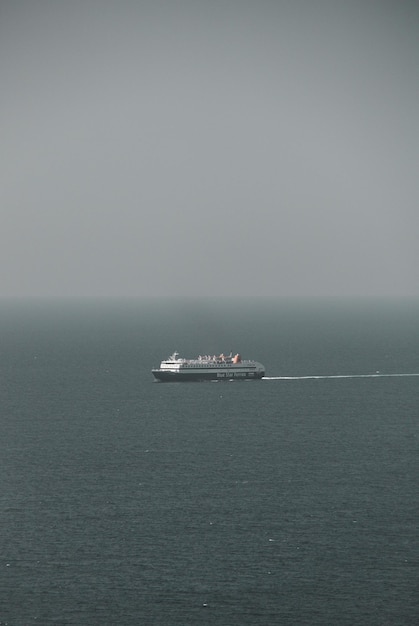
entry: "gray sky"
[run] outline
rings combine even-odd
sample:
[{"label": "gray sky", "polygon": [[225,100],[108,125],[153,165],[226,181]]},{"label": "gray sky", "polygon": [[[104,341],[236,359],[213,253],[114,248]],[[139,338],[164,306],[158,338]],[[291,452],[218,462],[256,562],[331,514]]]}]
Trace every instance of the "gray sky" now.
[{"label": "gray sky", "polygon": [[3,0],[0,6],[1,141],[0,146],[0,296],[285,295],[419,295],[419,168],[419,8],[415,1],[194,0]]}]

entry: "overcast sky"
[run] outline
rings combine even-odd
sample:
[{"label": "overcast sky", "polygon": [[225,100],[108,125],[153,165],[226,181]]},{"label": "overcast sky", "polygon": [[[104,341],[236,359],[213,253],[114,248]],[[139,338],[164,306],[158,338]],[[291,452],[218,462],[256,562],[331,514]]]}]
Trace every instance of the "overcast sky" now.
[{"label": "overcast sky", "polygon": [[356,0],[49,0],[1,0],[0,11],[1,140],[0,145],[0,296],[60,296],[379,295],[419,295],[419,8],[416,1]]}]

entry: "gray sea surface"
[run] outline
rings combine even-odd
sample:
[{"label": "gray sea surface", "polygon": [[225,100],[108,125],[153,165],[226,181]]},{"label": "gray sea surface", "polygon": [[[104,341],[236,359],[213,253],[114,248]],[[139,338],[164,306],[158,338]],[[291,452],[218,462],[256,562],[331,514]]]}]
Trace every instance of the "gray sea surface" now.
[{"label": "gray sea surface", "polygon": [[[4,301],[0,303],[0,625],[154,625],[169,626],[226,625],[414,625],[419,619],[418,524],[419,308],[418,300],[380,301],[274,300],[153,300],[135,301]],[[235,351],[265,364],[267,378],[261,381],[163,384],[152,381],[151,369],[176,349],[184,356]]]}]

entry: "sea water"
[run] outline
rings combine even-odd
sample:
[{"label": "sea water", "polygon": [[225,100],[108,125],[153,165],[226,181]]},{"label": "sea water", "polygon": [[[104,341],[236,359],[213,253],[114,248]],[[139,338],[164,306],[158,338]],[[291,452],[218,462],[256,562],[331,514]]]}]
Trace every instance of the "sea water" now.
[{"label": "sea water", "polygon": [[[405,625],[418,623],[418,541],[419,301],[389,301],[163,300],[133,301],[2,302],[0,310],[0,462],[1,478],[0,625],[227,625]],[[176,349],[184,357],[234,351],[265,364],[266,379],[259,381],[161,384],[153,381],[151,370]]]}]

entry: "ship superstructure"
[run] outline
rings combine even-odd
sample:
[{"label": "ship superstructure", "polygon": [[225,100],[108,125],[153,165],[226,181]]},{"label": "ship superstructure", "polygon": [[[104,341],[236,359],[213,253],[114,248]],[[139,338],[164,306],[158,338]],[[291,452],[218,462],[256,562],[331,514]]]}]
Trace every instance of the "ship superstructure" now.
[{"label": "ship superstructure", "polygon": [[243,360],[239,354],[229,355],[220,354],[219,356],[201,355],[194,359],[181,358],[178,352],[174,352],[170,357],[162,361],[159,368],[152,369],[152,372],[157,381],[163,382],[229,380],[253,380],[262,378],[265,374],[265,368],[261,363],[251,360]]}]

